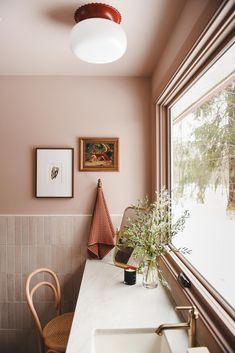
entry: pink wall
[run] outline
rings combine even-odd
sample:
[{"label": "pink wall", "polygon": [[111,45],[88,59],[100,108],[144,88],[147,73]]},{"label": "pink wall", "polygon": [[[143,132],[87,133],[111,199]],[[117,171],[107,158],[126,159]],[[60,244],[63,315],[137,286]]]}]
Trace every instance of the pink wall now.
[{"label": "pink wall", "polygon": [[[98,78],[76,77],[1,77],[0,86],[0,104],[1,108],[0,137],[0,214],[64,214],[91,213],[94,201],[97,179],[102,178],[105,196],[111,213],[122,213],[124,208],[146,194],[150,192],[151,183],[150,136],[150,80],[142,78]],[[34,199],[34,147],[75,147],[74,199]],[[120,137],[120,172],[78,172],[78,138],[83,136]]]}]

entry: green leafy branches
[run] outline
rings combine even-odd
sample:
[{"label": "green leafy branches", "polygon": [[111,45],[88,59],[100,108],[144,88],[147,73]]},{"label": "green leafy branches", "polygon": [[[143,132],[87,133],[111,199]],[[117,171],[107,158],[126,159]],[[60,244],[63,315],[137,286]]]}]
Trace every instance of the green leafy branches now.
[{"label": "green leafy branches", "polygon": [[[186,219],[190,216],[187,210],[173,223],[172,210],[172,204],[170,195],[167,190],[163,189],[162,191],[156,193],[156,201],[152,202],[151,203],[147,196],[143,201],[139,200],[137,206],[133,206],[136,212],[136,217],[133,219],[129,219],[129,222],[124,231],[125,243],[126,245],[134,248],[134,256],[137,258],[154,260],[168,251],[172,251],[168,246],[172,241],[173,237],[178,233],[184,229]],[[191,252],[186,248],[175,249],[175,247],[173,251],[179,251],[185,253]]]}]

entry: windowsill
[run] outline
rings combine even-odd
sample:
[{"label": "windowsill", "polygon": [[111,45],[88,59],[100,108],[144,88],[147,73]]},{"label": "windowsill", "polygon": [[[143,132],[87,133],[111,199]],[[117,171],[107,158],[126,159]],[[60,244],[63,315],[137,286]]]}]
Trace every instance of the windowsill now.
[{"label": "windowsill", "polygon": [[[232,348],[234,343],[234,323],[233,319],[217,301],[215,297],[206,289],[206,285],[201,284],[201,278],[197,278],[192,269],[187,268],[183,261],[179,260],[183,255],[170,254],[162,259],[161,266],[165,277],[172,289],[172,295],[177,305],[195,305],[199,312],[199,318],[197,321],[197,337],[196,337],[198,345],[206,346],[213,352],[219,353],[224,352],[233,352]],[[178,275],[180,272],[184,272],[192,283],[191,288],[182,288],[179,284],[177,280]]]}]

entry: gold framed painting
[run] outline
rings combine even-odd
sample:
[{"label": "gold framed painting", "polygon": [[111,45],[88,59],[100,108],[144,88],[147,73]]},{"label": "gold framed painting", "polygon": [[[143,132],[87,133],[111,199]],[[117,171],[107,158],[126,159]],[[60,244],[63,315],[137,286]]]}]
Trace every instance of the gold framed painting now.
[{"label": "gold framed painting", "polygon": [[85,138],[81,137],[83,138],[79,138],[79,145],[80,149],[79,158],[79,171],[119,171],[119,138],[105,138],[107,137],[101,138],[102,137],[96,138],[91,138],[87,137]]}]

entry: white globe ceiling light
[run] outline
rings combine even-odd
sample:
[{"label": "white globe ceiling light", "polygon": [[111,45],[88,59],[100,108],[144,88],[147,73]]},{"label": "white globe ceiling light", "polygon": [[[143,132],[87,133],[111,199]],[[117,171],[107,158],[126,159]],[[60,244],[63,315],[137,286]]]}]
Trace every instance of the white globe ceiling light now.
[{"label": "white globe ceiling light", "polygon": [[77,9],[74,16],[77,23],[72,30],[71,37],[71,48],[74,54],[80,59],[89,63],[101,64],[108,63],[115,61],[122,57],[126,50],[127,44],[126,34],[120,25],[121,19],[121,14],[112,6],[100,3],[89,3],[91,4],[84,5]]}]

